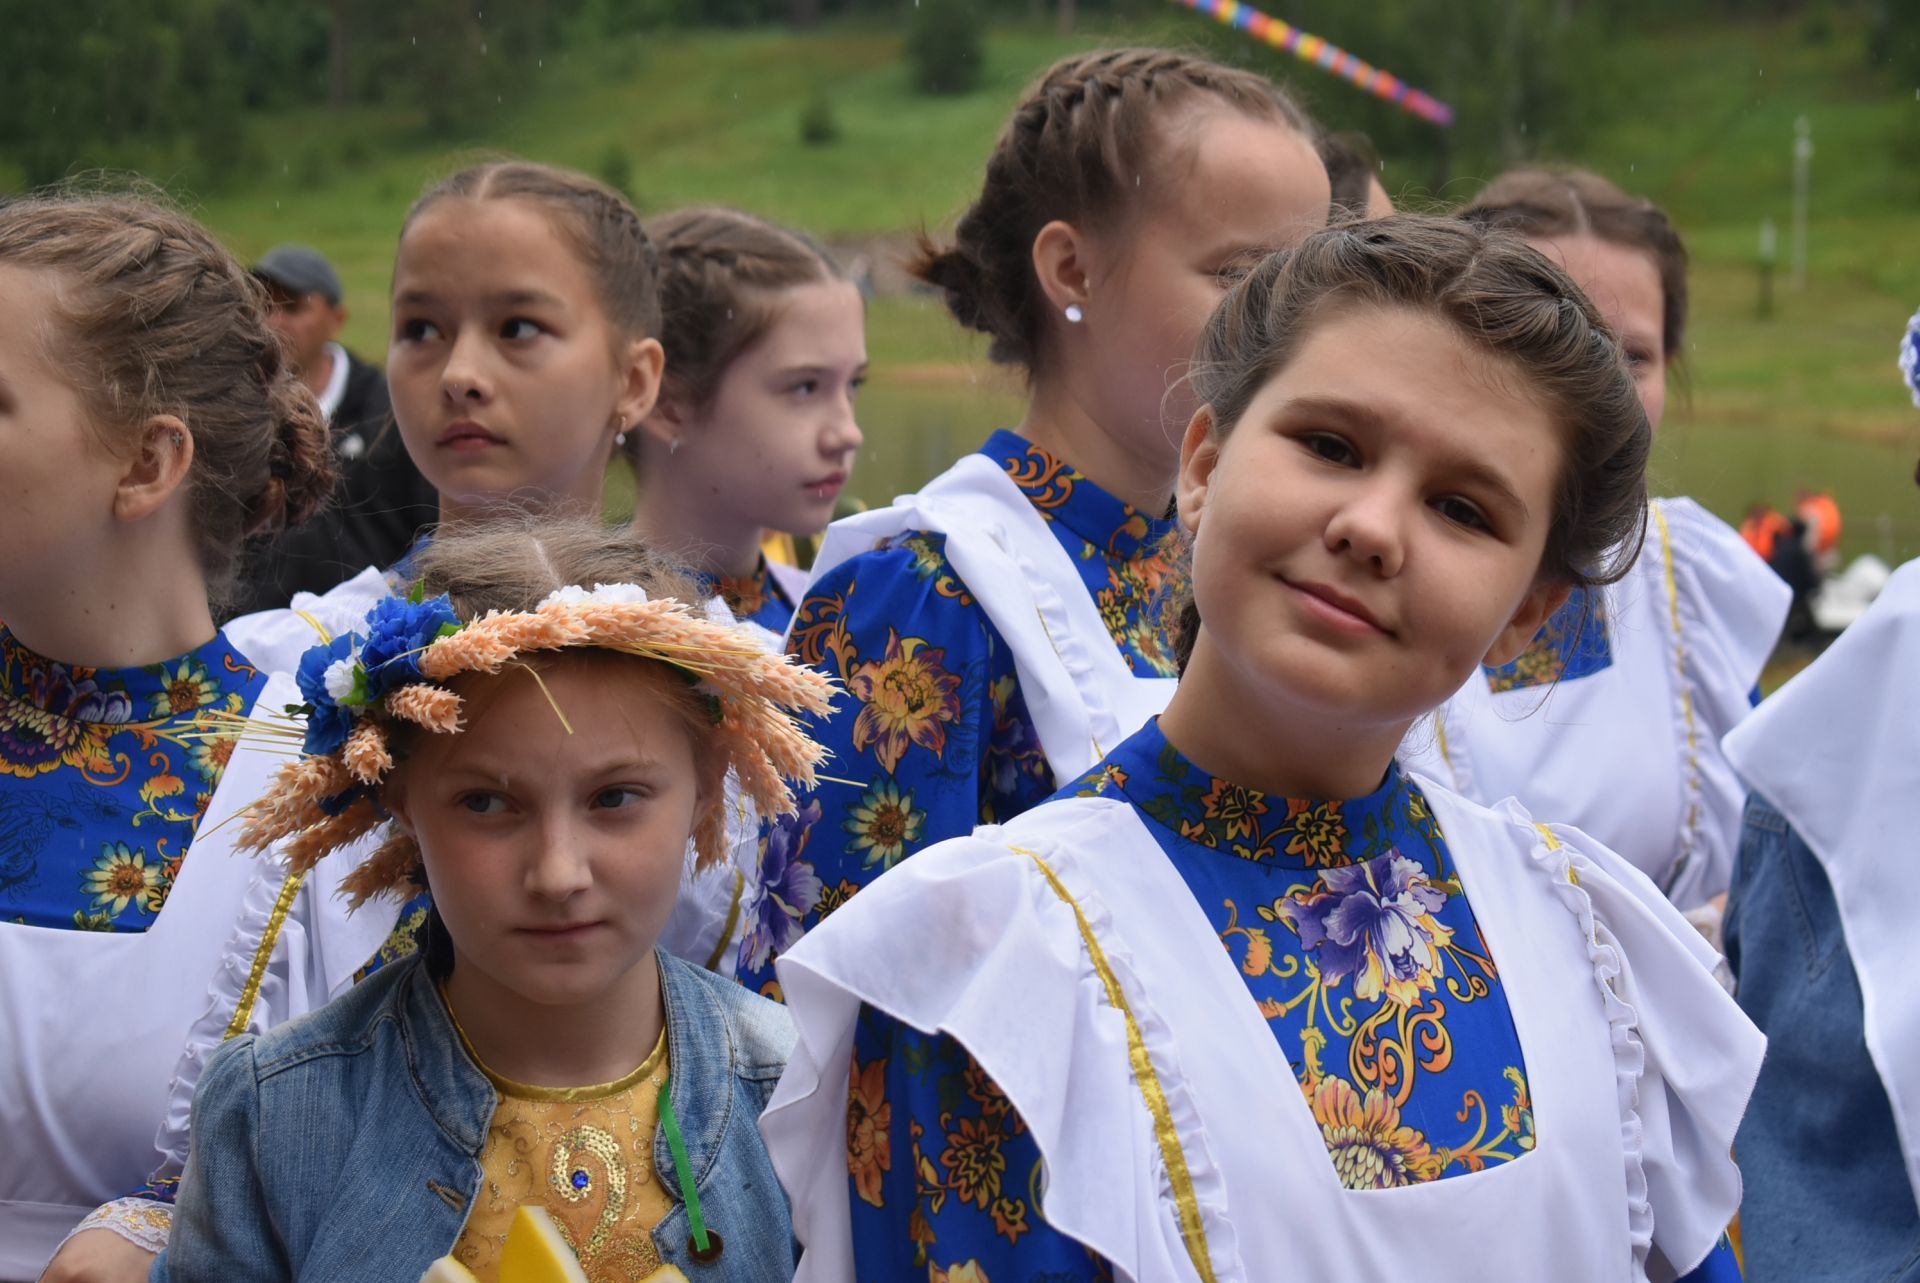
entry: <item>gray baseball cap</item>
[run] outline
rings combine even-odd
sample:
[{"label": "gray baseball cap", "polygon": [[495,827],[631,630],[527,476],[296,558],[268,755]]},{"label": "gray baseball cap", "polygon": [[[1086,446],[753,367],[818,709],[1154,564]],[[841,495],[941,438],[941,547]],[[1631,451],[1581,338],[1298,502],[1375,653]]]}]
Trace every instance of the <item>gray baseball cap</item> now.
[{"label": "gray baseball cap", "polygon": [[339,275],[328,259],[316,249],[298,244],[283,244],[268,251],[252,269],[254,274],[265,281],[297,295],[319,293],[336,307],[343,301],[343,287]]}]

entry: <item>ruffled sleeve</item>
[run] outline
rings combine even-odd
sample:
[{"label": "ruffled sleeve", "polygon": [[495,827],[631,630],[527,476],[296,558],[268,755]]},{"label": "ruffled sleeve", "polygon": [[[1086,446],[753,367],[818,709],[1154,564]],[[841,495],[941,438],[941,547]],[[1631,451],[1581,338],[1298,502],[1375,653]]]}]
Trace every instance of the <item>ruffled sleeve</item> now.
[{"label": "ruffled sleeve", "polygon": [[302,879],[290,885],[286,866],[271,852],[255,857],[256,869],[210,985],[208,1005],[192,1027],[169,1087],[165,1117],[155,1143],[162,1159],[156,1177],[176,1177],[185,1168],[193,1095],[209,1059],[229,1037],[246,1032],[260,1033],[316,1008],[350,987],[358,973],[379,951],[393,931],[401,905],[394,897],[375,898],[350,914],[339,885],[381,837],[377,834],[327,856]]},{"label": "ruffled sleeve", "polygon": [[[1611,850],[1575,828],[1539,825],[1531,853],[1536,869],[1549,878],[1561,903],[1579,922],[1610,1027],[1629,1202],[1629,1223],[1636,1254],[1653,1280],[1672,1280],[1701,1264],[1713,1250],[1741,1204],[1741,1178],[1730,1151],[1757,1077],[1766,1039],[1713,978],[1718,956],[1645,875]],[[1516,802],[1504,806],[1515,820],[1532,823]]]},{"label": "ruffled sleeve", "polygon": [[375,567],[369,567],[323,594],[296,593],[287,607],[254,612],[231,620],[222,628],[230,643],[260,671],[295,672],[303,654],[327,635],[336,636],[361,628],[372,605],[392,592],[386,573]]},{"label": "ruffled sleeve", "polygon": [[1738,844],[1745,789],[1719,748],[1720,740],[1752,710],[1751,695],[1778,639],[1791,602],[1791,590],[1728,525],[1689,498],[1655,500],[1652,506],[1648,544],[1642,556],[1663,579],[1678,668],[1678,697],[1672,710],[1686,774],[1680,865],[1669,894],[1676,904],[1695,905],[1727,889]]}]

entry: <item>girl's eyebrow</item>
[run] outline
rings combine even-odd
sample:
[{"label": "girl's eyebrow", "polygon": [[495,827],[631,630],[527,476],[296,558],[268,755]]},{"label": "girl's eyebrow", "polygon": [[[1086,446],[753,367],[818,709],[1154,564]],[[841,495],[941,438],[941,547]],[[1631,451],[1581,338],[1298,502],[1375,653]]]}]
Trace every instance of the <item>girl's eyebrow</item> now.
[{"label": "girl's eyebrow", "polygon": [[[560,310],[566,310],[566,301],[557,295],[537,288],[517,288],[484,295],[483,302],[497,308],[544,307]],[[442,301],[436,293],[415,287],[399,291],[394,298],[394,307],[427,307]]]}]

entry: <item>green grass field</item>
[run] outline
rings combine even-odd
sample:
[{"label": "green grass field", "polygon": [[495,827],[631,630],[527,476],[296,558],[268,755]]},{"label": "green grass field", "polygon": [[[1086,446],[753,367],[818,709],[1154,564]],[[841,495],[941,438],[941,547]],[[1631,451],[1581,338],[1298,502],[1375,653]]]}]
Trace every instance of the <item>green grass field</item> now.
[{"label": "green grass field", "polygon": [[[1579,160],[1668,205],[1688,237],[1695,257],[1688,389],[1672,401],[1656,467],[1659,492],[1694,494],[1732,520],[1755,498],[1787,504],[1797,483],[1832,487],[1846,512],[1848,549],[1902,559],[1920,554],[1920,495],[1911,482],[1920,426],[1892,364],[1899,331],[1920,300],[1920,96],[1865,72],[1858,33],[1844,26],[1811,40],[1797,22],[1695,30],[1620,40],[1594,57],[1595,73],[1630,86],[1631,114],[1590,123]],[[986,153],[1021,85],[1055,56],[1096,42],[1206,37],[1204,20],[1173,12],[1150,28],[1065,36],[1013,29],[990,38],[984,87],[962,98],[925,99],[909,88],[897,35],[875,31],[691,33],[617,41],[545,63],[535,93],[506,109],[487,148],[599,171],[615,149],[625,152],[636,198],[647,212],[703,200],[737,204],[842,240],[947,224],[973,192]],[[425,183],[476,153],[449,153],[403,113],[310,111],[255,121],[253,134],[273,163],[257,184],[207,196],[197,208],[242,255],[286,239],[310,241],[334,256],[350,286],[349,343],[376,357],[385,350],[385,299],[393,245],[404,209]],[[870,502],[910,488],[1020,412],[1018,383],[984,365],[981,344],[960,333],[929,298],[881,297],[868,326],[875,369],[862,416],[869,443],[854,489]],[[1793,121],[1807,114],[1815,139],[1810,288],[1797,294],[1779,280],[1773,319],[1756,319],[1755,250],[1761,218],[1773,217],[1786,244]],[[842,136],[826,148],[800,146],[797,119],[807,101],[826,93]],[[1352,91],[1302,67],[1295,75],[1332,126]],[[1431,197],[1389,156],[1387,183],[1417,205]],[[1473,189],[1468,175],[1439,195],[1457,199]]]}]

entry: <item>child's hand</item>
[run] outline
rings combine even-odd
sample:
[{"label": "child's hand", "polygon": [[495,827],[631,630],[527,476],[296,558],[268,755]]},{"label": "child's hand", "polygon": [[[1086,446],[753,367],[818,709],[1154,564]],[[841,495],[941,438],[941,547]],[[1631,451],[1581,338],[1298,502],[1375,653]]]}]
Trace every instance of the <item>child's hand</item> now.
[{"label": "child's hand", "polygon": [[74,1235],[61,1247],[40,1277],[40,1283],[146,1283],[155,1255],[112,1230],[103,1228],[86,1230]]}]

